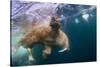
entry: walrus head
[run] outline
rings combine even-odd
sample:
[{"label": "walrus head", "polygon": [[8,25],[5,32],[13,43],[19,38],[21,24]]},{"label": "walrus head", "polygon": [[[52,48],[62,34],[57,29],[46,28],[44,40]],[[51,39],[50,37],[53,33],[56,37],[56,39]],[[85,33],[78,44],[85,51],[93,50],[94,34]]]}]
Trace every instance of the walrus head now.
[{"label": "walrus head", "polygon": [[53,30],[57,31],[60,27],[60,22],[54,17],[51,18],[50,26],[51,26]]}]

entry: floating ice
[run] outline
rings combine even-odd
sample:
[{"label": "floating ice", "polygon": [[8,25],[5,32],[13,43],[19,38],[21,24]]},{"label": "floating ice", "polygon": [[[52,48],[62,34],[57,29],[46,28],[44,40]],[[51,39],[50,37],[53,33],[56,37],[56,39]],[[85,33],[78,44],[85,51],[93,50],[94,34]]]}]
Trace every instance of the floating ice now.
[{"label": "floating ice", "polygon": [[88,22],[89,16],[89,14],[84,14],[83,13],[82,18]]},{"label": "floating ice", "polygon": [[77,24],[79,23],[79,19],[77,17],[75,20],[76,25]]}]

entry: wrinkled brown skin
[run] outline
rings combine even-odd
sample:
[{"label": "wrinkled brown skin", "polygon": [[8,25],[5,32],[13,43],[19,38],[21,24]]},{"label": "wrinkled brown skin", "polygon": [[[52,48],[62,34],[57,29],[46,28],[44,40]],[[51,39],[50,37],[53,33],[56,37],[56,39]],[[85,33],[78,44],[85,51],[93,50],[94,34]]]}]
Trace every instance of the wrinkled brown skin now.
[{"label": "wrinkled brown skin", "polygon": [[[23,46],[27,48],[28,48],[30,55],[31,57],[32,55],[32,48],[35,44],[33,43],[40,42],[45,43],[43,44],[44,48],[43,53],[43,57],[46,58],[51,54],[52,50],[52,48],[56,47],[54,46],[59,46],[63,48],[69,47],[68,40],[68,38],[65,33],[61,30],[60,31],[60,27],[55,24],[50,24],[52,25],[39,25],[35,27],[22,38],[20,42],[21,46]],[[56,44],[58,45],[55,45]]]}]

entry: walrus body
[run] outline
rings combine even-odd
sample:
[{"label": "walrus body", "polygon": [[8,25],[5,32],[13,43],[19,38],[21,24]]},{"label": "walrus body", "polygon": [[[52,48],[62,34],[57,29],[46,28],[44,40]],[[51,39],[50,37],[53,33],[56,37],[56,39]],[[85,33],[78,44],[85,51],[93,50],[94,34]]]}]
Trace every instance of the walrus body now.
[{"label": "walrus body", "polygon": [[31,61],[32,60],[33,62],[34,59],[32,55],[32,46],[33,48],[36,44],[33,43],[40,42],[45,43],[43,44],[44,48],[43,53],[43,57],[46,58],[51,54],[52,50],[52,48],[56,47],[60,47],[63,49],[58,52],[64,52],[64,51],[69,49],[69,43],[67,35],[61,30],[60,29],[60,24],[57,22],[55,22],[51,21],[54,23],[51,23],[48,25],[43,24],[39,25],[36,26],[32,28],[32,30],[25,35],[21,40],[19,43],[21,47],[22,46],[28,49],[29,53],[29,60]]}]

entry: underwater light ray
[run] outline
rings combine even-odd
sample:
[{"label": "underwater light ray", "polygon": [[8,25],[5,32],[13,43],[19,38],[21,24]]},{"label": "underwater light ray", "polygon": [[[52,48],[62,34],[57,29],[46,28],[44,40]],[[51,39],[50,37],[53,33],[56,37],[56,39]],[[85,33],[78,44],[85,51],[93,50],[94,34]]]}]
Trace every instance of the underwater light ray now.
[{"label": "underwater light ray", "polygon": [[11,10],[12,8],[11,12],[12,10],[11,16],[12,18],[17,16],[18,15],[22,13],[23,15],[24,11],[25,11],[29,9],[34,3],[30,2],[25,4],[26,3],[20,3],[20,1],[12,1],[12,5]]}]

